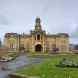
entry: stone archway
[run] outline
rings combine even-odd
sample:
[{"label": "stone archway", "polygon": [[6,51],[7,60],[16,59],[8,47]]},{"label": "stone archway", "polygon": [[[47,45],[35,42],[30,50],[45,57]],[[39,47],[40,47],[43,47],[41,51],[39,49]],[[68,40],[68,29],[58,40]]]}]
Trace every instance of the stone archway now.
[{"label": "stone archway", "polygon": [[39,44],[38,43],[35,47],[35,51],[37,52],[41,52],[42,50],[42,46]]}]

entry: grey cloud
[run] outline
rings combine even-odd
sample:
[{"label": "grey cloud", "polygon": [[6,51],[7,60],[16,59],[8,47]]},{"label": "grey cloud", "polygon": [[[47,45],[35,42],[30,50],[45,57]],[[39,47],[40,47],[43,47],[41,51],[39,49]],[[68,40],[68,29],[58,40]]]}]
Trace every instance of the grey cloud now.
[{"label": "grey cloud", "polygon": [[78,25],[75,30],[71,33],[71,38],[78,38]]},{"label": "grey cloud", "polygon": [[[0,29],[1,29],[0,32],[0,36],[1,38],[1,34],[5,32],[5,31],[10,32],[10,31],[17,32],[21,32],[25,31],[26,33],[34,26],[32,26],[34,22],[36,15],[39,16],[40,16],[41,19],[43,24],[42,27],[48,30],[49,33],[49,31],[52,32],[66,32],[71,33],[71,36],[74,37],[78,37],[78,26],[76,29],[74,26],[75,22],[76,24],[78,20],[78,0],[0,0]],[[4,27],[1,27],[2,26],[4,25]],[[2,30],[2,33],[1,32]]]},{"label": "grey cloud", "polygon": [[9,22],[6,16],[2,15],[0,15],[0,25],[8,25],[9,23]]}]

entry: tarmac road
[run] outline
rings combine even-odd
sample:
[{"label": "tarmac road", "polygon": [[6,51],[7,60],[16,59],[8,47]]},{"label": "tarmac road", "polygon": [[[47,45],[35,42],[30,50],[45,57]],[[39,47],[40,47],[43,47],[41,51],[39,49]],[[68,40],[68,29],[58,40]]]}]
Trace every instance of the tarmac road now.
[{"label": "tarmac road", "polygon": [[[26,65],[38,63],[42,61],[44,59],[42,58],[35,58],[27,57],[26,55],[22,55],[18,57],[14,60],[9,62],[0,62],[0,78],[8,78],[8,74],[13,73],[15,71],[16,71],[17,68],[22,67]],[[2,70],[3,67],[4,70]]]}]

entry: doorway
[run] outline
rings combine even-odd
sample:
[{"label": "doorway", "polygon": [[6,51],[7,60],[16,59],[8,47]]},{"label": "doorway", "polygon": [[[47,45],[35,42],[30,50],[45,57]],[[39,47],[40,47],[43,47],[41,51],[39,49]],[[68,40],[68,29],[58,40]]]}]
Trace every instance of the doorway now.
[{"label": "doorway", "polygon": [[35,51],[37,52],[41,52],[42,50],[42,46],[39,44],[38,43],[35,47]]}]

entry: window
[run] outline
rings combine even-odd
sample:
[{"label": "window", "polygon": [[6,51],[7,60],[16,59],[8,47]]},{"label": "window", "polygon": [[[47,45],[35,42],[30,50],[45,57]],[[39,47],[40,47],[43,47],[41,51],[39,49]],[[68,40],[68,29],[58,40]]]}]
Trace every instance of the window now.
[{"label": "window", "polygon": [[37,40],[40,40],[40,35],[38,33],[37,38]]},{"label": "window", "polygon": [[36,37],[35,35],[35,39],[36,41]]},{"label": "window", "polygon": [[13,43],[11,43],[10,46],[10,48],[13,48]]},{"label": "window", "polygon": [[20,44],[20,50],[24,50],[24,44]]}]

